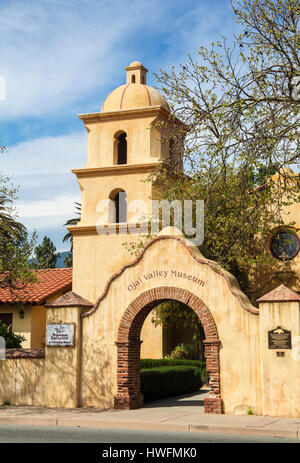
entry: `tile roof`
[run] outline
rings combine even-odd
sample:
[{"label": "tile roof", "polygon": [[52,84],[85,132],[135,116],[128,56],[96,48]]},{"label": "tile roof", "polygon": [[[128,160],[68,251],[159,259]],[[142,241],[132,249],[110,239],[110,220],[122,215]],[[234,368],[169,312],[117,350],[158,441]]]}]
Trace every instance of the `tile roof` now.
[{"label": "tile roof", "polygon": [[72,281],[72,268],[53,268],[55,269],[39,270],[37,272],[39,281],[28,285],[23,289],[14,291],[14,301],[9,289],[0,288],[0,303],[13,303],[17,301],[21,301],[25,303],[39,304],[44,303],[46,299],[63,289],[67,290],[71,289]]},{"label": "tile roof", "polygon": [[297,293],[291,290],[282,284],[270,292],[258,299],[258,302],[271,302],[298,301],[300,302],[300,295]]},{"label": "tile roof", "polygon": [[46,306],[51,308],[52,307],[79,307],[77,306],[84,307],[92,307],[95,305],[72,291],[70,291],[52,301],[48,304]]}]

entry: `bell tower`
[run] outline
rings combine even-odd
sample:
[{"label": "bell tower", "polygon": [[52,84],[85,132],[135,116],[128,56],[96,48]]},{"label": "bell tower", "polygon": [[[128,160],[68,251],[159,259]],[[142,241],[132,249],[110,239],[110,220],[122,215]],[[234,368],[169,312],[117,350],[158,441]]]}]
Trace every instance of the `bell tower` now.
[{"label": "bell tower", "polygon": [[103,103],[101,112],[78,115],[85,125],[88,135],[88,145],[87,162],[84,167],[71,171],[76,175],[81,191],[81,220],[76,226],[68,228],[73,237],[73,291],[93,302],[102,294],[109,279],[135,258],[124,248],[124,243],[136,242],[139,237],[137,224],[141,219],[141,215],[151,215],[151,200],[154,191],[151,183],[145,181],[152,170],[169,155],[169,146],[165,141],[166,129],[155,123],[159,121],[168,123],[170,112],[167,102],[159,92],[146,84],[147,69],[140,63],[136,61],[126,67],[126,83],[113,90]]}]

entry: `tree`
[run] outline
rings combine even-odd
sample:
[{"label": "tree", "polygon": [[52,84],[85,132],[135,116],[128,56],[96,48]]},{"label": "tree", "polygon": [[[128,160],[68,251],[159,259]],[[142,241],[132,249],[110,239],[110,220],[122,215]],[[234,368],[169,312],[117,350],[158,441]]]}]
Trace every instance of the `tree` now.
[{"label": "tree", "polygon": [[[10,179],[0,174],[0,276],[0,287],[9,289],[13,298],[17,298],[17,290],[25,288],[27,284],[37,280],[37,275],[29,261],[33,251],[36,241],[36,232],[30,238],[25,226],[16,220],[16,215],[14,214],[13,203],[16,198],[17,189],[9,184]],[[5,148],[0,145],[0,152],[4,152]]]},{"label": "tree", "polygon": [[54,244],[49,237],[45,236],[44,236],[43,240],[41,245],[40,245],[35,248],[36,266],[38,268],[48,269],[51,268],[55,268],[57,259],[58,258],[60,257],[60,254],[56,252],[56,248]]},{"label": "tree", "polygon": [[[70,242],[70,252],[67,256],[64,261],[65,266],[68,267],[72,267],[73,263],[73,239],[72,235],[69,231],[64,237],[63,240],[64,244],[66,242]],[[68,220],[63,226],[65,227],[72,226],[76,226],[79,221],[80,221],[81,217],[81,203],[75,202],[75,204],[76,214],[79,216]]]},{"label": "tree", "polygon": [[10,235],[6,235],[5,238],[0,240],[0,272],[1,278],[0,283],[0,287],[7,289],[10,291],[13,300],[18,301],[18,291],[21,289],[25,289],[28,283],[36,282],[38,279],[34,266],[30,259],[32,257],[36,242],[37,237],[35,231],[30,238],[28,233],[25,229],[21,236],[17,237]]},{"label": "tree", "polygon": [[179,329],[188,327],[191,331],[192,337],[191,341],[194,348],[193,354],[202,360],[204,360],[204,353],[203,340],[205,337],[204,331],[201,323],[196,313],[187,305],[178,301],[172,300],[160,304],[154,309],[152,321],[155,326],[161,325],[165,327],[172,325]]},{"label": "tree", "polygon": [[[76,226],[79,221],[80,221],[81,217],[81,204],[77,202],[75,202],[75,204],[76,214],[79,216],[68,220],[63,226],[65,227],[70,226]],[[71,247],[71,252],[73,248],[73,243],[72,234],[69,232],[64,236],[63,241],[64,242],[68,242],[69,240]]]},{"label": "tree", "polygon": [[[270,230],[283,224],[282,214],[285,207],[295,201],[299,201],[299,177],[290,170],[299,160],[299,109],[300,101],[295,92],[294,84],[300,68],[298,52],[299,40],[299,3],[295,0],[262,1],[258,0],[241,0],[234,3],[233,8],[242,33],[233,37],[230,46],[224,37],[211,45],[210,49],[200,46],[198,62],[189,55],[188,62],[181,66],[178,73],[173,66],[171,72],[161,70],[157,80],[170,105],[171,115],[168,123],[169,133],[165,143],[170,143],[170,126],[173,151],[179,150],[184,144],[184,172],[180,172],[180,167],[170,158],[148,179],[164,185],[160,196],[167,199],[203,199],[205,203],[205,238],[200,250],[206,257],[217,261],[237,277],[244,291],[249,289],[249,265],[269,266],[276,261],[264,249],[265,240]],[[176,122],[177,118],[184,122],[180,128]],[[271,178],[274,173],[278,174],[276,180]]]},{"label": "tree", "polygon": [[7,236],[20,237],[25,230],[24,225],[17,221],[13,214],[13,202],[16,198],[17,189],[9,185],[9,178],[4,176],[0,175],[0,239],[3,240]]},{"label": "tree", "polygon": [[64,260],[64,263],[65,267],[72,267],[73,263],[72,255],[72,251],[68,253]]},{"label": "tree", "polygon": [[[174,66],[171,72],[162,71],[156,77],[175,115],[184,122],[185,148],[185,166],[191,170],[209,174],[211,184],[220,174],[225,176],[227,165],[234,165],[244,170],[262,164],[267,170],[270,165],[278,165],[277,170],[299,161],[299,112],[300,96],[295,95],[294,79],[300,76],[299,48],[299,2],[295,0],[267,0],[263,2],[259,0],[240,0],[235,3],[233,8],[242,31],[238,36],[233,38],[231,46],[225,37],[212,44],[210,49],[200,46],[198,62],[189,56],[188,62],[180,67],[180,72],[176,73]],[[183,133],[174,134],[177,142],[181,142]]]}]

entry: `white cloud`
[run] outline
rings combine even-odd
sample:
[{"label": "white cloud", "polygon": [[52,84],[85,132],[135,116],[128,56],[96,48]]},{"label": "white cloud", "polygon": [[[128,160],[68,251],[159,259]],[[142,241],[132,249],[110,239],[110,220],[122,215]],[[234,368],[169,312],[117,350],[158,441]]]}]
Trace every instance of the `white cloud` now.
[{"label": "white cloud", "polygon": [[87,152],[87,137],[85,132],[80,133],[75,133],[54,137],[48,137],[40,138],[20,143],[14,146],[8,147],[5,153],[1,155],[1,172],[11,176],[32,175],[36,175],[36,181],[39,182],[38,174],[47,174],[70,173],[72,168],[83,167],[86,162]]},{"label": "white cloud", "polygon": [[56,198],[52,200],[44,201],[37,201],[25,203],[17,203],[16,207],[18,215],[22,218],[29,217],[27,218],[37,217],[60,216],[70,215],[74,209],[74,202],[79,198],[62,196]]},{"label": "white cloud", "polygon": [[[10,118],[18,116],[42,116],[47,111],[51,112],[61,110],[74,101],[83,97],[84,93],[108,82],[115,72],[117,62],[122,62],[122,54],[126,45],[126,37],[137,25],[141,23],[149,8],[146,3],[141,8],[141,3],[137,0],[131,2],[124,7],[123,1],[101,1],[95,2],[80,0],[62,2],[33,0],[31,2],[16,0],[0,7],[0,41],[1,45],[0,58],[0,74],[6,79],[6,101],[2,102],[0,117]],[[159,9],[156,17],[159,21],[163,9]],[[99,109],[102,102],[98,101]]]},{"label": "white cloud", "polygon": [[[222,7],[215,1],[212,6],[205,1],[155,0],[134,0],[126,3],[122,0],[70,0],[66,1],[44,0],[14,0],[0,5],[0,73],[6,80],[6,101],[1,101],[0,118],[5,120],[21,116],[41,116],[54,114],[59,111],[63,113],[66,109],[98,89],[99,101],[95,101],[95,110],[100,109],[103,102],[102,90],[116,80],[116,73],[122,72],[120,68],[128,64],[127,59],[140,60],[140,54],[161,67],[171,59],[173,64],[186,54],[197,50],[201,42],[206,41],[211,30],[218,34],[228,27],[229,3],[221,2]],[[158,37],[162,37],[162,45],[159,45]],[[147,39],[143,46],[146,35]]]},{"label": "white cloud", "polygon": [[71,172],[71,168],[82,167],[86,164],[87,138],[85,133],[75,133],[56,137],[46,137],[21,143],[7,149],[6,153],[2,155],[1,172],[12,176],[12,182],[20,187],[18,195],[20,199],[15,204],[16,212],[20,221],[31,231],[35,228],[39,234],[46,234],[48,230],[57,228],[60,232],[56,235],[62,237],[65,231],[62,226],[69,219],[75,215],[75,207],[74,202],[80,202],[81,196],[76,178]]}]

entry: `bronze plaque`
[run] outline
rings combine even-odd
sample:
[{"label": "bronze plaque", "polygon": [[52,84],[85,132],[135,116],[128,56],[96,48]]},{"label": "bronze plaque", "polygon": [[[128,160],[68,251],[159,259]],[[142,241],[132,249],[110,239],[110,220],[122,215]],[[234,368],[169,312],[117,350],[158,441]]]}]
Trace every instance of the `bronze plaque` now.
[{"label": "bronze plaque", "polygon": [[268,331],[268,335],[269,349],[279,349],[277,350],[286,349],[290,349],[292,348],[291,343],[291,331],[286,330],[283,328],[279,326],[278,325],[275,329]]}]

